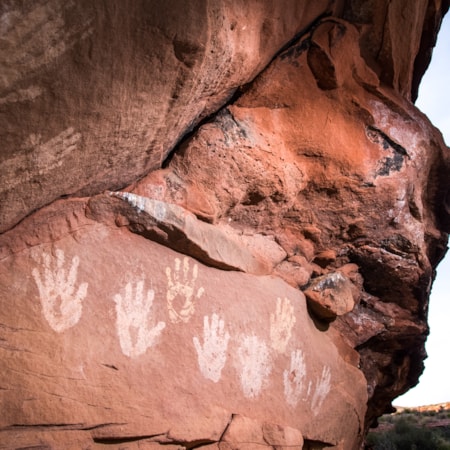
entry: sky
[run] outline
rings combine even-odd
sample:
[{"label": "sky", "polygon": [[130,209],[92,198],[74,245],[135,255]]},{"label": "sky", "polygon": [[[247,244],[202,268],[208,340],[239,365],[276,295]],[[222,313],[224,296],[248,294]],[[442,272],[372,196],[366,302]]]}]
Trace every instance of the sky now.
[{"label": "sky", "polygon": [[[445,402],[450,402],[450,328],[449,324],[450,314],[450,250],[437,269],[437,276],[433,285],[430,299],[429,316],[430,334],[427,340],[426,346],[428,357],[425,361],[425,370],[421,377],[418,385],[402,396],[394,400],[393,405],[398,406],[412,407]],[[450,91],[449,87],[450,59],[450,11],[444,19],[432,57],[431,63],[421,82],[418,99],[415,105],[426,114],[434,125],[441,130],[447,145],[450,145]]]}]

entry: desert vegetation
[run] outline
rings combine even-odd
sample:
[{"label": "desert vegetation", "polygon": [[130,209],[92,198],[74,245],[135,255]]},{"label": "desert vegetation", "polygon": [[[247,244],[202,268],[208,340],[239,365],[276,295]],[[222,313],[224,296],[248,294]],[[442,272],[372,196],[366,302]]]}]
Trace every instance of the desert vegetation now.
[{"label": "desert vegetation", "polygon": [[370,431],[366,440],[366,450],[450,450],[450,408],[441,406],[429,409],[413,408],[405,408],[396,413],[383,416],[379,419],[379,423],[378,427]]}]

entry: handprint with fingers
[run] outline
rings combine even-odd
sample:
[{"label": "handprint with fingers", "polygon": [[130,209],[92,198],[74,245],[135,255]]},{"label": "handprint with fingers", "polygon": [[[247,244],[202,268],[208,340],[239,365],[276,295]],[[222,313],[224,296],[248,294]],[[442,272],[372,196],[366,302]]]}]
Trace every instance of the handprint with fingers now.
[{"label": "handprint with fingers", "polygon": [[315,415],[319,412],[319,409],[329,392],[331,387],[331,372],[329,367],[325,366],[324,365],[320,379],[316,381],[315,391],[314,392],[311,403],[312,409]]},{"label": "handprint with fingers", "polygon": [[190,276],[189,258],[185,257],[181,268],[181,259],[175,258],[175,267],[173,273],[170,267],[166,267],[166,274],[168,282],[167,299],[167,305],[170,319],[173,323],[182,322],[188,322],[194,313],[196,300],[200,299],[204,292],[203,286],[196,290],[195,286],[198,275],[198,267],[195,263]]},{"label": "handprint with fingers", "polygon": [[268,348],[264,341],[253,335],[244,337],[242,344],[238,349],[238,363],[240,371],[240,380],[244,395],[248,398],[253,398],[259,395],[263,387],[265,382],[272,370],[270,358],[270,353]]},{"label": "handprint with fingers", "polygon": [[297,350],[291,352],[290,370],[284,370],[283,376],[285,397],[289,405],[295,407],[300,399],[304,388],[304,381],[306,373],[306,366],[302,350]]},{"label": "handprint with fingers", "polygon": [[76,282],[79,263],[79,257],[74,255],[69,269],[65,269],[65,256],[63,250],[57,249],[55,253],[56,258],[52,258],[51,254],[43,253],[43,269],[42,273],[36,268],[32,269],[32,274],[38,287],[40,299],[44,316],[53,330],[57,332],[62,332],[74,326],[80,320],[82,313],[82,302],[87,295],[88,282],[81,283],[76,289]]},{"label": "handprint with fingers", "polygon": [[165,322],[160,321],[154,327],[151,318],[151,313],[154,297],[154,291],[150,288],[144,296],[144,281],[142,280],[137,282],[134,291],[131,282],[127,283],[124,295],[117,294],[113,297],[116,305],[116,325],[122,351],[126,356],[135,357],[144,354],[148,348],[153,346],[157,338],[165,327]]},{"label": "handprint with fingers", "polygon": [[292,329],[296,321],[294,313],[294,309],[288,298],[283,299],[279,298],[277,300],[276,313],[270,315],[270,331],[271,345],[273,349],[280,353],[284,353],[285,352],[292,333]]},{"label": "handprint with fingers", "polygon": [[224,330],[224,321],[219,319],[218,314],[213,314],[211,318],[211,322],[209,322],[208,316],[204,316],[203,343],[203,347],[200,343],[199,339],[196,337],[193,338],[194,345],[197,352],[200,370],[204,377],[218,383],[221,376],[221,372],[225,364],[227,356],[226,353],[230,337],[229,333]]}]

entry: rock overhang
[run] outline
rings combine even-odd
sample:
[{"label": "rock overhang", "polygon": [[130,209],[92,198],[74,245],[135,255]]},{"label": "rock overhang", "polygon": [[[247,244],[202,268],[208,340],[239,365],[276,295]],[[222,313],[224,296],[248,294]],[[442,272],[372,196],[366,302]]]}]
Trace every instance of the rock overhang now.
[{"label": "rock overhang", "polygon": [[[1,12],[8,45],[23,56],[24,67],[8,61],[1,107],[4,120],[2,231],[12,228],[1,237],[5,378],[5,436],[29,446],[42,438],[56,447],[59,442],[114,444],[123,439],[152,447],[166,444],[228,448],[252,436],[253,442],[302,447],[313,442],[356,449],[374,418],[390,408],[390,400],[416,383],[423,366],[428,298],[435,268],[446,250],[449,212],[447,206],[449,153],[440,135],[411,103],[442,17],[448,8],[447,2],[385,3],[378,10],[352,2],[314,2],[304,5],[264,2],[256,13],[237,1],[228,7],[208,2],[201,9],[189,4],[181,26],[177,8],[169,12],[163,3],[136,4],[123,16],[118,5],[62,4],[56,0],[22,7],[4,6]],[[398,20],[412,36],[407,42],[393,26]],[[45,27],[53,30],[53,39],[44,52]],[[21,373],[19,381],[10,387],[9,373]],[[34,53],[25,32],[37,36]],[[141,379],[165,388],[152,392]],[[214,387],[213,401],[209,402],[204,386]],[[170,408],[165,402],[169,391],[177,400]],[[159,420],[148,411],[150,403],[158,410]],[[123,193],[94,195],[121,187]],[[346,427],[335,427],[337,414]],[[332,286],[323,280],[346,280]],[[41,392],[29,401],[26,392]],[[192,412],[190,422],[182,411]],[[56,377],[49,367],[59,367]],[[114,406],[114,394],[122,403]]]}]

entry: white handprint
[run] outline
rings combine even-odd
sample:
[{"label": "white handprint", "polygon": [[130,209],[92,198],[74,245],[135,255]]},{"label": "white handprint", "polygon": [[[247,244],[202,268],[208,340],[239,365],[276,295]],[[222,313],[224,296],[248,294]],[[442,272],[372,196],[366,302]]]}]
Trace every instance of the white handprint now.
[{"label": "white handprint", "polygon": [[118,293],[114,298],[117,313],[116,324],[122,351],[126,356],[135,357],[145,353],[148,348],[153,346],[157,337],[165,327],[165,322],[160,321],[156,326],[152,327],[150,321],[150,314],[152,307],[155,292],[151,289],[147,291],[147,295],[144,298],[144,280],[136,282],[136,288],[134,296],[131,282],[126,284],[124,297]]},{"label": "white handprint", "polygon": [[38,288],[44,316],[53,330],[57,332],[62,332],[74,326],[80,320],[82,312],[82,300],[86,297],[88,285],[86,282],[80,284],[77,291],[75,287],[79,262],[78,256],[73,256],[71,266],[68,273],[64,267],[65,258],[63,250],[56,249],[56,262],[52,267],[52,256],[46,253],[43,254],[43,264],[44,268],[42,276],[37,268],[32,269],[32,273]]},{"label": "white handprint", "polygon": [[303,382],[306,374],[306,366],[303,354],[301,350],[295,350],[297,351],[292,351],[291,356],[290,369],[284,371],[283,376],[285,397],[289,405],[295,407],[300,399],[304,388]]},{"label": "white handprint", "polygon": [[198,355],[198,361],[200,370],[204,377],[213,381],[214,382],[218,382],[221,376],[221,372],[225,364],[227,358],[226,353],[227,348],[230,337],[229,333],[224,331],[224,321],[219,319],[218,314],[213,314],[211,318],[211,324],[209,324],[208,316],[204,316],[204,321],[203,338],[204,342],[202,347],[197,337],[193,338],[194,345]]},{"label": "white handprint", "polygon": [[330,390],[331,384],[330,385],[331,377],[331,372],[328,366],[324,366],[322,372],[321,378],[316,381],[316,388],[312,398],[311,406],[313,411],[314,415],[317,415],[322,404]]},{"label": "white handprint", "polygon": [[296,321],[294,313],[294,309],[288,298],[281,300],[281,298],[277,298],[276,314],[270,314],[270,329],[271,345],[273,349],[280,353],[284,353],[285,352],[289,341],[291,337],[292,329]]},{"label": "white handprint", "polygon": [[245,396],[251,398],[258,396],[266,379],[270,374],[271,368],[268,346],[256,336],[246,336],[243,341],[242,345],[238,349],[238,360],[241,371],[240,376],[241,385]]},{"label": "white handprint", "polygon": [[[195,298],[198,299],[203,295],[204,291],[203,287],[200,287],[195,295],[195,285],[198,274],[198,267],[195,263],[193,267],[191,280],[189,280],[189,260],[186,256],[183,261],[183,275],[181,281],[181,261],[177,257],[175,260],[175,268],[172,279],[172,272],[170,267],[165,268],[168,281],[167,304],[170,320],[174,323],[181,321],[187,323],[195,311]],[[174,300],[179,298],[182,304],[178,311],[174,305]]]}]

